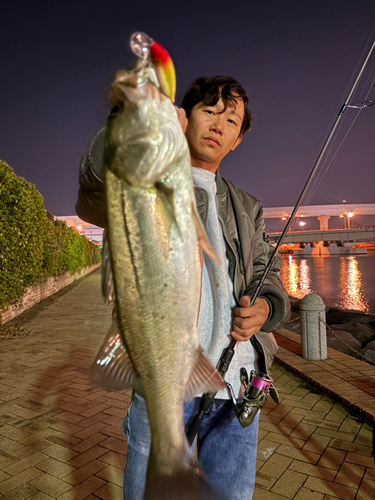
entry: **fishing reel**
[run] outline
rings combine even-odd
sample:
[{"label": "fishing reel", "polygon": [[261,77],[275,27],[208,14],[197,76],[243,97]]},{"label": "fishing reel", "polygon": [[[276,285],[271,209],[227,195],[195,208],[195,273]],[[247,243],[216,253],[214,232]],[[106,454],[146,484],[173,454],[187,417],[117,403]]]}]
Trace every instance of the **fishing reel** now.
[{"label": "fishing reel", "polygon": [[275,390],[273,386],[272,387],[273,381],[267,374],[252,370],[250,376],[250,382],[247,371],[245,368],[241,368],[240,373],[240,377],[241,383],[244,388],[243,396],[237,400],[235,397],[234,392],[232,387],[228,382],[227,385],[235,407],[236,416],[243,428],[248,427],[253,421],[259,410],[264,407],[266,401],[271,389]]}]

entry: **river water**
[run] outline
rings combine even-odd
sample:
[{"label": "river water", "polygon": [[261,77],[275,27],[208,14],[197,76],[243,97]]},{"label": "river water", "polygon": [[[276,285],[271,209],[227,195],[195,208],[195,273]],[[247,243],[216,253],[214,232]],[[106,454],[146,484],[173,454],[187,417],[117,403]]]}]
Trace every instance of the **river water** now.
[{"label": "river water", "polygon": [[291,255],[282,255],[282,267],[280,275],[286,289],[291,296],[301,298],[310,293],[316,293],[321,296],[327,306],[358,310],[368,313],[375,314],[375,252],[371,251],[366,255],[331,256],[319,257],[298,257]]}]

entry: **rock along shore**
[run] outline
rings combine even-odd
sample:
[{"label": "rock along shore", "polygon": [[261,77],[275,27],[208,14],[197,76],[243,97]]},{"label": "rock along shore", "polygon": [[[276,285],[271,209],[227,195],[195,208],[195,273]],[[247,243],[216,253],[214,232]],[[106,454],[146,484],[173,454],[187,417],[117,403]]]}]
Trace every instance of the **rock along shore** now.
[{"label": "rock along shore", "polygon": [[[327,328],[327,343],[329,347],[358,359],[363,360],[363,356],[375,363],[375,315],[365,313],[360,311],[326,307],[326,323],[331,328]],[[300,320],[293,322],[293,318],[299,317],[299,309],[300,299],[294,297],[290,297],[292,309],[292,322],[283,326],[288,329],[296,333],[300,333]]]}]

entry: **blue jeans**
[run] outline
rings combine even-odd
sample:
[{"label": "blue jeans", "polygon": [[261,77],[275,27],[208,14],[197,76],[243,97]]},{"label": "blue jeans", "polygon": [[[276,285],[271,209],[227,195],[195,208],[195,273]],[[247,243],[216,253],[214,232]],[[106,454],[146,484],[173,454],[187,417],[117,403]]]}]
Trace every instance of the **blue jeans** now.
[{"label": "blue jeans", "polygon": [[[233,403],[229,400],[222,400],[216,399],[205,415],[198,436],[198,457],[199,467],[204,473],[208,482],[229,500],[251,500],[254,488],[257,440],[259,413],[249,427],[243,429],[235,414]],[[142,500],[144,491],[148,457],[150,446],[150,433],[146,408],[144,400],[137,394],[133,393],[132,402],[124,421],[123,429],[127,437],[128,445],[126,464],[124,475],[124,500]],[[200,397],[184,404],[184,421],[185,425],[192,415],[198,412]]]}]

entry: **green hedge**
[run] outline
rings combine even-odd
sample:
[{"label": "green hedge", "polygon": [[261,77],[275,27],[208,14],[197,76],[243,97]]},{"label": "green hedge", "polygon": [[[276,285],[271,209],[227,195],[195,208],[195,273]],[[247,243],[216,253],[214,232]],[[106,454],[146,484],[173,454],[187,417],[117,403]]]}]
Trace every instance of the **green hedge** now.
[{"label": "green hedge", "polygon": [[10,305],[20,299],[25,292],[26,287],[42,282],[50,276],[57,276],[69,271],[73,273],[93,264],[101,262],[101,249],[73,229],[69,228],[64,221],[55,220],[52,214],[46,212],[42,196],[33,184],[16,175],[11,167],[5,162],[0,160],[0,309],[5,310]]}]

